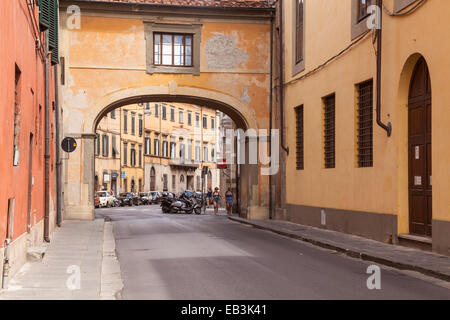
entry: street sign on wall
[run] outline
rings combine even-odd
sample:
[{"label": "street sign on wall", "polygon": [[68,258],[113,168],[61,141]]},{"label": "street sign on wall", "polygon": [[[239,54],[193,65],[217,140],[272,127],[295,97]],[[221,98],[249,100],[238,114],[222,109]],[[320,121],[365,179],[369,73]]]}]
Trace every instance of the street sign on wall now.
[{"label": "street sign on wall", "polygon": [[67,138],[64,138],[61,144],[61,146],[64,151],[68,153],[70,153],[76,150],[77,144],[77,143],[75,139],[70,137],[65,137]]}]

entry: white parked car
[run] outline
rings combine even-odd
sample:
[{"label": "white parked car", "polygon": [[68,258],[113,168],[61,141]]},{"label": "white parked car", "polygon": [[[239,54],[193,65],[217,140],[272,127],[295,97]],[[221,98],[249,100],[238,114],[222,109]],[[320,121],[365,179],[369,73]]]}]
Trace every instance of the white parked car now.
[{"label": "white parked car", "polygon": [[96,194],[99,199],[100,203],[99,204],[100,207],[110,207],[114,206],[114,197],[109,192],[105,191],[100,191],[96,192]]}]

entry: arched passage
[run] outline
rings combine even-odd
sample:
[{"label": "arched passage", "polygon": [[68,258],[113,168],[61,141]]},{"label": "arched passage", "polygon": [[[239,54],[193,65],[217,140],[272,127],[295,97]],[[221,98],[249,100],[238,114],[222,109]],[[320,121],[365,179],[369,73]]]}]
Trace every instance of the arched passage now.
[{"label": "arched passage", "polygon": [[[169,88],[159,87],[152,87],[125,89],[108,94],[92,107],[86,110],[82,121],[71,123],[73,130],[77,123],[82,134],[76,137],[82,140],[79,150],[73,155],[75,159],[68,161],[69,170],[73,172],[80,172],[80,176],[73,175],[70,183],[80,185],[82,190],[78,198],[72,199],[72,203],[66,204],[66,219],[90,219],[94,218],[93,203],[95,161],[94,150],[95,130],[102,118],[114,109],[127,105],[150,102],[172,102],[192,104],[207,107],[221,111],[229,116],[235,123],[237,128],[245,130],[250,128],[258,130],[255,112],[249,106],[234,98],[223,93],[196,88],[178,87],[169,85]],[[240,170],[240,187],[242,191],[239,195],[240,211],[241,216],[250,217],[254,211],[254,218],[268,218],[268,209],[259,205],[258,199],[263,198],[259,193],[258,183],[260,179],[258,165],[243,164]],[[70,114],[66,113],[66,117],[70,118]]]}]

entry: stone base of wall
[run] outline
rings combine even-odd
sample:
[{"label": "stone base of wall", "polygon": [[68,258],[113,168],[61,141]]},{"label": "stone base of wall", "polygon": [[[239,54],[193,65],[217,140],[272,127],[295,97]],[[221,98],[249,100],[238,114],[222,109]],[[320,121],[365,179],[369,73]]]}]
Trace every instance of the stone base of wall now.
[{"label": "stone base of wall", "polygon": [[[397,215],[382,214],[335,209],[324,208],[307,206],[288,204],[287,211],[288,221],[296,223],[321,228],[359,236],[386,243],[397,243]],[[322,208],[324,211],[325,221],[322,221]]]},{"label": "stone base of wall", "polygon": [[[10,258],[10,263],[9,280],[13,277],[27,261],[27,252],[28,248],[36,246],[41,246],[43,242],[43,236],[44,224],[43,220],[42,220],[32,227],[30,233],[25,233],[20,236],[11,243],[9,248]],[[0,264],[0,284],[3,271],[4,256],[5,252],[5,247],[0,250],[0,255],[1,259]]]},{"label": "stone base of wall", "polygon": [[63,219],[64,220],[93,220],[95,216],[94,215],[94,207],[92,206],[70,206],[66,205],[65,208],[65,213]]},{"label": "stone base of wall", "polygon": [[450,256],[450,221],[433,220],[432,224],[432,228],[433,236],[432,241],[433,251],[437,253]]},{"label": "stone base of wall", "polygon": [[248,212],[247,219],[252,220],[265,220],[269,219],[269,209],[268,207],[256,206],[251,206],[248,208]]}]

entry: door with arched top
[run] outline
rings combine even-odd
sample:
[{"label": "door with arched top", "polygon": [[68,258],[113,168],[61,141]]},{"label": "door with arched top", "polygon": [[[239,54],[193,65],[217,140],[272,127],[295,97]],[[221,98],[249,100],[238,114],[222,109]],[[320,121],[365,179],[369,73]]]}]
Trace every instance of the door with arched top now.
[{"label": "door with arched top", "polygon": [[431,85],[429,71],[425,59],[420,58],[414,69],[410,85],[408,109],[409,141],[409,207],[410,233],[422,236],[432,237],[432,120]]},{"label": "door with arched top", "polygon": [[150,191],[155,191],[156,189],[156,173],[154,167],[152,167],[150,171]]}]

